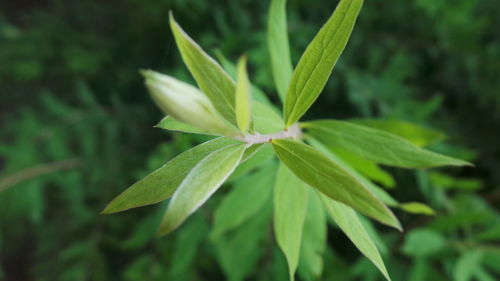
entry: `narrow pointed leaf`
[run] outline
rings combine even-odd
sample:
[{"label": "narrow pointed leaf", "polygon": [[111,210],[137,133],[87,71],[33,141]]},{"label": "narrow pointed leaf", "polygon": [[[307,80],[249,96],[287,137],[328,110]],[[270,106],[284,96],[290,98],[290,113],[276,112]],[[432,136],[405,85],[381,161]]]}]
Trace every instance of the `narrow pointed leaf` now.
[{"label": "narrow pointed leaf", "polygon": [[351,208],[341,203],[331,199],[324,195],[320,194],[322,200],[330,216],[341,229],[355,245],[381,272],[385,276],[387,280],[391,280],[378,250],[375,244],[365,229],[355,211]]},{"label": "narrow pointed leaf", "polygon": [[280,99],[284,102],[286,93],[292,74],[293,69],[290,56],[290,52],[288,36],[286,12],[286,0],[272,0],[269,8],[268,27],[268,46],[270,54],[272,72],[275,84],[279,94]]},{"label": "narrow pointed leaf", "polygon": [[287,128],[299,120],[315,101],[323,89],[336,63],[343,51],[346,45],[354,26],[355,22],[363,3],[363,0],[341,0],[336,9],[325,25],[321,29],[306,49],[292,75],[291,81],[287,93],[284,107],[285,121]]},{"label": "narrow pointed leaf", "polygon": [[211,153],[207,156],[192,169],[175,192],[172,197],[165,215],[159,229],[159,234],[162,235],[169,233],[176,228],[191,214],[199,208],[224,182],[234,170],[242,158],[245,148],[245,144],[237,144],[222,148]]},{"label": "narrow pointed leaf", "polygon": [[276,164],[272,163],[269,165],[265,165],[258,171],[235,182],[233,187],[229,193],[224,198],[215,211],[214,218],[214,224],[211,235],[212,239],[216,239],[224,233],[234,229],[244,223],[258,213],[261,208],[270,200],[276,172]]},{"label": "narrow pointed leaf", "polygon": [[278,246],[281,248],[287,260],[289,270],[290,280],[294,281],[294,275],[298,265],[302,236],[303,226],[307,208],[308,186],[297,177],[282,163],[280,163],[276,180],[273,199],[274,205],[274,230]]},{"label": "narrow pointed leaf", "polygon": [[173,118],[170,116],[166,116],[154,127],[166,130],[182,132],[188,133],[199,134],[209,135],[213,135],[213,133],[198,128],[177,120]]},{"label": "narrow pointed leaf", "polygon": [[282,117],[272,105],[268,105],[258,102],[253,102],[252,112],[253,114],[253,124],[256,131],[262,134],[267,134],[282,131],[284,127],[284,123]]},{"label": "narrow pointed leaf", "polygon": [[216,61],[203,51],[201,47],[192,39],[188,35],[175,20],[172,14],[170,14],[170,25],[172,30],[178,47],[182,57],[190,72],[196,81],[202,92],[208,97],[215,107],[227,120],[236,126],[235,111],[235,101],[234,97],[235,89],[235,83]]},{"label": "narrow pointed leaf", "polygon": [[235,104],[236,112],[236,117],[238,126],[243,133],[247,133],[250,127],[251,119],[251,87],[248,76],[246,68],[246,57],[242,57],[239,61],[237,66],[238,70],[238,76],[236,90],[236,100]]},{"label": "narrow pointed leaf", "polygon": [[366,186],[347,171],[340,165],[317,150],[305,144],[296,141],[281,139],[272,142],[274,148],[279,158],[289,167],[291,171],[309,185],[331,198],[341,202],[370,217],[390,226],[401,229],[399,222],[390,210],[376,197],[370,192]]},{"label": "narrow pointed leaf", "polygon": [[228,138],[217,138],[194,147],[182,153],[163,166],[134,184],[110,202],[102,213],[108,214],[123,211],[128,209],[157,203],[170,197],[181,183],[192,168],[201,160],[215,150],[237,143],[236,141]]},{"label": "narrow pointed leaf", "polygon": [[195,87],[172,77],[153,71],[147,70],[142,72],[146,80],[146,85],[150,92],[153,99],[162,111],[178,120],[203,130],[211,132],[218,135],[234,136],[239,134],[238,130],[223,118],[215,108],[209,99]]},{"label": "narrow pointed leaf", "polygon": [[320,120],[301,124],[307,129],[310,134],[327,145],[333,147],[339,147],[361,156],[369,160],[386,165],[408,168],[427,168],[448,165],[456,166],[471,165],[468,162],[443,155],[427,150],[423,149],[404,139],[398,136],[379,130],[355,124],[350,122],[333,120]]},{"label": "narrow pointed leaf", "polygon": [[414,124],[398,120],[369,119],[352,119],[351,122],[376,129],[382,130],[399,136],[411,142],[420,147],[424,147],[428,145],[442,140],[446,138],[446,137],[443,133]]},{"label": "narrow pointed leaf", "polygon": [[309,187],[308,203],[308,207],[304,224],[303,236],[299,261],[298,272],[299,276],[304,280],[319,280],[322,273],[324,264],[323,257],[326,247],[327,225],[325,210],[319,197],[317,192],[313,189]]},{"label": "narrow pointed leaf", "polygon": [[409,213],[416,214],[420,214],[427,215],[431,216],[436,214],[434,210],[432,208],[425,204],[418,202],[407,202],[405,203],[399,204],[399,206],[398,207],[405,211]]}]

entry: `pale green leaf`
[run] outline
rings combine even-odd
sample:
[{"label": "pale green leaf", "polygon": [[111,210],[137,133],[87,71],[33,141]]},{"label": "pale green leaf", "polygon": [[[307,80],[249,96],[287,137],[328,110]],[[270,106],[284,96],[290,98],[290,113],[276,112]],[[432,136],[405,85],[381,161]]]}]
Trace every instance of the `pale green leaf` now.
[{"label": "pale green leaf", "polygon": [[334,120],[319,120],[302,124],[308,131],[308,133],[327,145],[333,147],[339,147],[361,156],[371,161],[387,165],[408,168],[427,168],[448,165],[458,166],[471,165],[467,162],[426,150],[416,146],[412,143],[398,136],[379,130],[355,124],[350,122]]},{"label": "pale green leaf", "polygon": [[445,248],[446,244],[445,238],[437,232],[429,229],[421,228],[413,230],[407,234],[403,247],[402,252],[410,256],[417,258],[429,257],[434,255]]},{"label": "pale green leaf", "polygon": [[436,142],[443,140],[446,137],[443,133],[414,124],[408,122],[397,120],[369,119],[352,119],[351,122],[361,125],[385,131],[394,134],[403,138],[411,142],[420,147],[424,147]]},{"label": "pale green leaf", "polygon": [[326,246],[327,224],[325,211],[316,191],[309,187],[308,206],[304,224],[303,235],[299,260],[298,273],[301,278],[305,280],[319,280],[322,273],[324,264],[323,260],[323,256]]},{"label": "pale green leaf", "polygon": [[166,116],[156,125],[154,126],[157,128],[174,131],[197,134],[212,135],[214,135],[213,134],[207,131],[198,128],[177,120],[173,118],[170,116]]},{"label": "pale green leaf", "polygon": [[267,105],[259,102],[253,102],[252,110],[254,127],[256,131],[262,134],[268,134],[277,132],[282,131],[284,127],[284,123],[282,118],[280,114],[274,108],[274,106]]},{"label": "pale green leaf", "polygon": [[399,222],[391,211],[375,196],[370,192],[366,186],[339,164],[316,149],[302,143],[296,141],[281,139],[277,139],[272,142],[275,150],[279,158],[289,167],[291,171],[306,183],[320,191],[329,197],[345,204],[364,214],[390,226],[401,229]]},{"label": "pale green leaf", "polygon": [[245,155],[253,148],[257,146],[260,148],[245,161],[246,157],[244,155],[244,162],[241,163],[233,173],[227,181],[231,182],[238,179],[243,176],[263,165],[269,161],[274,158],[274,152],[270,144],[266,144],[254,145],[247,149]]},{"label": "pale green leaf", "polygon": [[235,100],[234,96],[235,90],[235,83],[216,61],[203,51],[201,47],[192,39],[188,35],[175,20],[170,12],[170,25],[183,60],[201,90],[210,100],[218,111],[229,121],[236,126],[235,111]]},{"label": "pale green leaf", "polygon": [[215,211],[214,218],[214,224],[211,235],[212,239],[215,239],[224,233],[238,227],[256,214],[271,197],[272,187],[273,187],[276,170],[276,164],[272,163],[262,167],[259,171],[244,177],[234,183],[234,186],[228,195],[226,195]]},{"label": "pale green leaf", "polygon": [[319,194],[330,216],[353,243],[381,272],[385,276],[387,280],[391,280],[378,250],[375,244],[370,237],[353,209],[322,194]]},{"label": "pale green leaf", "polygon": [[399,208],[409,213],[417,214],[430,215],[435,215],[435,211],[430,207],[429,206],[419,202],[406,202],[408,203],[403,203],[399,205]]},{"label": "pale green leaf", "polygon": [[482,257],[483,257],[483,251],[477,248],[466,252],[462,254],[455,265],[453,273],[454,279],[456,281],[466,281],[477,280],[473,278],[477,270],[480,269]]},{"label": "pale green leaf", "polygon": [[162,235],[169,233],[176,228],[191,214],[199,208],[225,181],[234,170],[242,158],[245,150],[245,144],[235,144],[212,152],[196,165],[188,174],[174,193],[168,207],[159,229],[159,234]]},{"label": "pale green leaf", "polygon": [[182,153],[163,166],[134,184],[110,202],[102,213],[108,214],[123,211],[128,209],[157,203],[170,197],[186,176],[191,169],[201,160],[210,153],[223,147],[237,143],[237,141],[227,138],[217,138],[194,147]]},{"label": "pale green leaf", "polygon": [[140,71],[146,79],[146,84],[153,99],[160,108],[165,113],[170,115],[174,118],[178,120],[203,130],[211,132],[220,135],[235,136],[240,134],[237,129],[224,119],[214,107],[209,99],[195,87],[169,76],[153,71]]},{"label": "pale green leaf", "polygon": [[251,121],[251,87],[246,68],[246,57],[242,57],[239,61],[237,66],[238,72],[238,76],[236,88],[236,98],[235,105],[236,117],[238,126],[243,133],[247,133],[250,127]]},{"label": "pale green leaf", "polygon": [[270,54],[273,78],[281,100],[284,101],[285,97],[290,81],[292,75],[293,67],[291,62],[288,35],[286,13],[286,0],[271,0],[268,19],[268,46]]},{"label": "pale green leaf", "polygon": [[293,73],[287,93],[284,107],[285,121],[287,128],[299,120],[315,101],[323,89],[336,63],[343,51],[346,45],[354,26],[357,17],[363,4],[363,0],[341,0],[334,12],[327,22],[321,29],[306,49]]},{"label": "pale green leaf", "polygon": [[396,183],[393,177],[387,172],[371,161],[367,160],[360,156],[338,147],[331,147],[332,150],[345,161],[353,168],[368,178],[381,184],[388,188],[394,188]]},{"label": "pale green leaf", "polygon": [[287,260],[289,271],[290,279],[294,281],[294,276],[299,260],[303,227],[307,208],[308,186],[297,177],[282,163],[280,163],[274,188],[273,202],[274,210],[274,231],[277,243],[280,248],[283,252]]}]

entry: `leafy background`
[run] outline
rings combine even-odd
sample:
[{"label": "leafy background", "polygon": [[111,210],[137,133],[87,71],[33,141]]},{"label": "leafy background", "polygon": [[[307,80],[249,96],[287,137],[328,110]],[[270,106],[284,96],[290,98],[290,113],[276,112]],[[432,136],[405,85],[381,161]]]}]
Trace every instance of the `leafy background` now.
[{"label": "leafy background", "polygon": [[[99,215],[106,203],[132,183],[177,154],[205,139],[151,128],[163,116],[152,104],[137,70],[149,67],[192,82],[182,62],[167,26],[168,10],[174,10],[177,19],[197,41],[214,55],[218,49],[234,62],[241,53],[249,54],[250,78],[277,101],[277,96],[273,88],[265,33],[268,1],[139,0],[103,1],[20,0],[0,2],[0,188],[10,187],[0,194],[0,280],[287,280],[286,264],[272,239],[272,227],[266,222],[272,212],[264,208],[253,218],[240,227],[244,230],[219,240],[211,237],[214,213],[231,186],[227,186],[213,198],[178,231],[160,240],[154,237],[165,203],[110,216]],[[366,1],[350,42],[323,94],[306,118],[381,117],[408,121],[439,130],[447,135],[447,145],[436,143],[434,148],[476,163],[476,167],[412,172],[390,168],[398,186],[388,191],[401,201],[421,201],[429,203],[437,212],[437,216],[410,215],[396,210],[406,230],[403,234],[373,223],[374,234],[394,280],[500,280],[500,219],[498,207],[500,203],[500,148],[498,141],[500,122],[500,6],[493,0],[436,0],[388,1]],[[329,227],[322,280],[379,280],[383,278],[337,228]],[[295,64],[308,43],[336,6],[336,1],[289,0],[288,17],[292,56]]]}]

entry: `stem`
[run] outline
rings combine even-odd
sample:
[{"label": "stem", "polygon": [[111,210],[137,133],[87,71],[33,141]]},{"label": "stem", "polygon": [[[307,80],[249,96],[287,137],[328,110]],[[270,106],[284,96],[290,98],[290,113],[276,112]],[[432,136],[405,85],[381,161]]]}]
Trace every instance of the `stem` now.
[{"label": "stem", "polygon": [[286,139],[291,138],[296,139],[300,139],[303,135],[298,123],[296,123],[288,128],[288,129],[283,131],[270,134],[255,134],[240,136],[235,139],[237,139],[244,142],[248,144],[258,144],[263,143],[270,142],[274,139]]}]

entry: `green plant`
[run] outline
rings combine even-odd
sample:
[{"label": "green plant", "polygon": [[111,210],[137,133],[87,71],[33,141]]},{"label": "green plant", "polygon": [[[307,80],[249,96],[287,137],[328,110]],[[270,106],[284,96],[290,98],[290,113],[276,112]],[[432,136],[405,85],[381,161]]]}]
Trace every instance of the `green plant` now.
[{"label": "green plant", "polygon": [[[175,78],[152,71],[142,71],[153,99],[168,116],[158,124],[160,128],[191,133],[218,136],[181,154],[122,193],[109,204],[103,212],[112,213],[171,199],[161,224],[159,234],[166,234],[174,230],[205,202],[231,176],[246,174],[255,170],[259,172],[273,171],[262,176],[274,183],[273,211],[275,237],[287,260],[290,279],[294,279],[300,258],[321,259],[323,239],[314,239],[309,231],[317,229],[320,237],[326,222],[325,211],[363,254],[374,263],[386,278],[390,278],[374,241],[358,216],[357,212],[402,231],[401,225],[388,206],[397,207],[409,212],[432,214],[433,210],[421,203],[414,202],[400,204],[368,179],[383,181],[390,186],[390,178],[377,164],[405,168],[428,168],[448,165],[461,166],[469,163],[422,148],[422,138],[417,142],[393,123],[384,121],[362,120],[343,121],[335,120],[299,121],[316,100],[323,89],[337,61],[344,50],[364,0],[342,0],[335,11],[307,48],[294,70],[290,61],[286,29],[285,0],[273,0],[271,4],[268,30],[272,69],[276,87],[283,102],[283,118],[250,83],[246,69],[246,56],[238,61],[236,82],[188,36],[170,14],[170,24],[183,59],[197,83],[199,89]],[[218,214],[220,233],[236,227],[256,214],[256,210],[242,214],[238,221],[224,220],[222,211]],[[314,275],[321,274],[321,267],[310,263],[304,271]],[[425,130],[402,121],[396,125],[413,132]],[[430,142],[440,134],[422,134],[425,143]],[[250,200],[242,189],[236,196],[236,201]],[[259,192],[260,204],[265,203],[265,189]],[[307,229],[304,224],[316,226]]]}]

